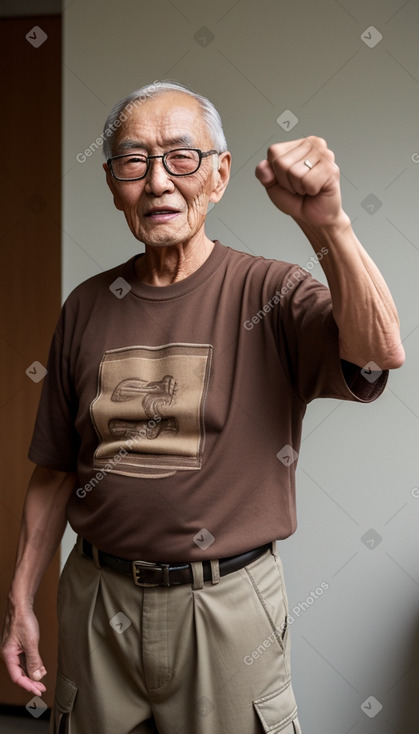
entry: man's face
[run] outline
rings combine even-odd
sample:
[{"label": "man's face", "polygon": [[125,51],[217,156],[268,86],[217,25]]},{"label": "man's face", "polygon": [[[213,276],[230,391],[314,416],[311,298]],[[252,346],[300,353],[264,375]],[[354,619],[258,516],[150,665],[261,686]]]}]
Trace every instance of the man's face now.
[{"label": "man's face", "polygon": [[[191,175],[178,177],[171,176],[165,169],[160,158],[152,160],[146,177],[138,181],[121,182],[115,179],[105,163],[108,184],[114,196],[115,206],[124,212],[128,224],[134,236],[149,246],[170,246],[188,243],[203,234],[205,218],[209,201],[219,201],[229,180],[230,157],[227,152],[220,156],[220,170],[214,170],[214,158],[217,165],[217,156],[209,156],[203,159],[197,172]],[[158,155],[179,147],[196,147],[204,152],[214,148],[204,123],[198,102],[188,94],[175,91],[159,95],[137,106],[119,129],[114,146],[114,155],[136,153],[147,155]]]}]

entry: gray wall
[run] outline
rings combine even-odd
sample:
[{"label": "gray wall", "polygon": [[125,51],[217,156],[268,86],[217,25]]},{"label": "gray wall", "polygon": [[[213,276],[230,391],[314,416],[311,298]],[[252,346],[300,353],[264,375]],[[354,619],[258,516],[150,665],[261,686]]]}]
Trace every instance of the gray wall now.
[{"label": "gray wall", "polygon": [[[344,205],[354,224],[355,231],[387,279],[399,309],[408,362],[392,375],[384,397],[369,407],[328,400],[314,402],[308,409],[298,470],[298,531],[279,546],[286,572],[292,622],[294,684],[304,734],[389,734],[419,731],[419,559],[417,537],[419,482],[417,463],[419,395],[416,385],[419,327],[416,269],[419,263],[419,241],[417,231],[417,196],[419,171],[418,104],[419,65],[417,39],[419,12],[417,0],[289,0],[137,1],[70,0],[64,4],[65,38],[63,285],[65,295],[79,282],[130,257],[139,249],[105,187],[100,150],[79,164],[76,158],[99,136],[107,111],[116,100],[146,82],[170,77],[187,83],[213,100],[221,113],[233,158],[233,176],[225,197],[208,215],[208,235],[241,250],[306,265],[313,251],[295,225],[272,206],[252,173],[270,143],[315,134],[326,138],[341,168]],[[299,119],[294,129],[286,132],[276,120],[287,109]],[[323,280],[319,264],[311,272]],[[64,556],[71,542],[67,535]]]}]

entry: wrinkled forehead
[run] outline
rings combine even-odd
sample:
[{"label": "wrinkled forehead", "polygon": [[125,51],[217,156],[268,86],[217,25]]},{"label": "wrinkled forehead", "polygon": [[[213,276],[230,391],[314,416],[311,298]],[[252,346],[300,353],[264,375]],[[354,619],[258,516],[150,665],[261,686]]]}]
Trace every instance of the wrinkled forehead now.
[{"label": "wrinkled forehead", "polygon": [[135,147],[142,147],[150,152],[157,150],[183,146],[207,149],[210,145],[210,136],[204,121],[201,108],[197,100],[188,94],[180,92],[160,94],[137,105],[129,112],[125,113],[126,118],[118,131],[114,144],[114,154],[118,154],[128,148]]}]

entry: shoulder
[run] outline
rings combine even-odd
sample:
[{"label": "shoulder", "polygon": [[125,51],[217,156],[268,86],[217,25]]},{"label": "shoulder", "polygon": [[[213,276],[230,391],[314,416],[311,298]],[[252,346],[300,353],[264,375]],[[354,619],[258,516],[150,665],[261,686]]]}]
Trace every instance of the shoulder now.
[{"label": "shoulder", "polygon": [[320,283],[311,277],[309,270],[296,264],[277,259],[267,258],[261,255],[251,254],[236,250],[230,247],[226,247],[228,254],[226,261],[226,270],[236,282],[240,276],[248,284],[251,289],[262,289],[265,293],[282,291],[282,295],[289,294],[298,286],[310,284],[323,287]]},{"label": "shoulder", "polygon": [[287,274],[296,269],[300,269],[298,265],[278,259],[267,258],[261,255],[252,254],[237,250],[229,246],[224,246],[228,256],[226,259],[226,268],[233,268],[249,274],[255,277],[265,277],[270,274],[273,278],[283,277]]},{"label": "shoulder", "polygon": [[104,289],[107,289],[114,284],[118,277],[129,276],[128,274],[131,273],[134,261],[137,258],[134,256],[127,261],[112,268],[94,275],[83,281],[72,290],[66,300],[74,300],[84,295],[100,292]]},{"label": "shoulder", "polygon": [[55,333],[56,337],[62,342],[65,338],[65,334],[68,338],[72,338],[77,330],[80,334],[93,317],[97,321],[106,318],[105,314],[113,311],[121,301],[131,287],[128,282],[136,258],[132,257],[128,261],[113,268],[94,275],[77,285],[66,298],[62,307]]},{"label": "shoulder", "polygon": [[109,300],[110,296],[117,299],[121,299],[130,288],[129,282],[136,257],[134,256],[124,263],[90,277],[75,287],[69,294],[64,303],[64,309],[68,311],[82,307],[89,308],[99,300],[104,299]]}]

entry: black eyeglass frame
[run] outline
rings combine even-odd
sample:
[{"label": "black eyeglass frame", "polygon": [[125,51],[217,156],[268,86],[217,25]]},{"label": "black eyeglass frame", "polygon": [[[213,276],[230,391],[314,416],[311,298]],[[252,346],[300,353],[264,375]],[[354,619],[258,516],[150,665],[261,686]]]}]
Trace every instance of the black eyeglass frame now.
[{"label": "black eyeglass frame", "polygon": [[[179,177],[192,175],[198,171],[202,163],[202,159],[214,154],[219,155],[219,152],[215,150],[211,150],[204,152],[197,148],[186,148],[184,147],[171,150],[163,154],[159,155],[144,156],[146,159],[146,168],[145,172],[142,176],[133,178],[120,178],[114,172],[112,164],[113,160],[120,159],[126,157],[135,156],[135,153],[126,154],[122,154],[110,157],[107,161],[107,165],[109,166],[112,176],[117,180],[122,181],[135,181],[144,179],[147,175],[150,168],[150,160],[161,158],[164,167],[167,173],[171,176]],[[195,151],[199,157],[198,164],[195,170],[187,173],[173,173],[168,167],[166,161],[167,156],[181,150]]]}]

